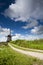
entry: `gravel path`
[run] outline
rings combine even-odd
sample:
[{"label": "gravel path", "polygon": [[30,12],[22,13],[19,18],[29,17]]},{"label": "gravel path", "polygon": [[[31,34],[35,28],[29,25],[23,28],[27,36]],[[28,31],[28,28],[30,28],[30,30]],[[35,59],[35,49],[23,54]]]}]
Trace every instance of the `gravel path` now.
[{"label": "gravel path", "polygon": [[12,49],[16,51],[24,54],[29,56],[29,55],[37,58],[41,60],[43,60],[43,53],[41,53],[30,51],[26,51],[15,48],[10,44],[8,44]]}]

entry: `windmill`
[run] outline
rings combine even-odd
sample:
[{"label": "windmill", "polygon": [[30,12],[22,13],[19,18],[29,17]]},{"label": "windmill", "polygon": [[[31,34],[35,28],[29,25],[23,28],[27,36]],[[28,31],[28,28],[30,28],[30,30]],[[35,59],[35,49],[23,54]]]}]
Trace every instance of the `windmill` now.
[{"label": "windmill", "polygon": [[11,33],[11,29],[10,32],[6,37],[7,37],[7,42],[10,42],[11,40],[11,36],[12,38]]},{"label": "windmill", "polygon": [[7,37],[7,42],[10,42],[12,40],[12,36],[16,36],[15,35],[11,35],[11,29],[10,32],[6,37]]}]

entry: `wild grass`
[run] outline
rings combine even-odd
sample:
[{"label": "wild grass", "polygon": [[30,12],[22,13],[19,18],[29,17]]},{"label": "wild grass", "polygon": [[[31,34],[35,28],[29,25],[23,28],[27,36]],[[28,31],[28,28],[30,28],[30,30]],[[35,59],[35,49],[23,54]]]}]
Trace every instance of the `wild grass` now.
[{"label": "wild grass", "polygon": [[15,44],[22,47],[34,49],[38,49],[43,50],[43,39],[41,39],[39,40],[30,41],[22,40],[11,41],[11,43]]},{"label": "wild grass", "polygon": [[24,55],[13,50],[8,46],[3,45],[1,46],[0,47],[0,65],[43,65],[43,61],[41,60],[39,60],[35,58],[28,56]]}]

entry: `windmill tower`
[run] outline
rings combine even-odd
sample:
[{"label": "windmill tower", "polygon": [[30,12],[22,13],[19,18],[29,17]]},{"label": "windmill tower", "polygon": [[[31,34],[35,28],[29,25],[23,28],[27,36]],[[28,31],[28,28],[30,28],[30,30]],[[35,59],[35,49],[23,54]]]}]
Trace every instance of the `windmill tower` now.
[{"label": "windmill tower", "polygon": [[10,42],[12,40],[11,31],[10,29],[10,32],[8,36],[7,37],[7,42]]},{"label": "windmill tower", "polygon": [[11,29],[9,35],[5,36],[7,37],[7,45],[8,43],[9,42],[12,40],[12,36],[16,36],[15,35],[11,35]]}]

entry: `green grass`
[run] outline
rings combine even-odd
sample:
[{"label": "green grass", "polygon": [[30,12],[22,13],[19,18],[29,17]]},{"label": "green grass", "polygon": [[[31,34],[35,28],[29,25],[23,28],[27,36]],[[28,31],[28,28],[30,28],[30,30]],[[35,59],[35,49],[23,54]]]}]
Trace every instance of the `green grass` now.
[{"label": "green grass", "polygon": [[29,56],[27,56],[23,54],[17,52],[13,50],[8,46],[6,46],[2,45],[1,47],[0,45],[0,65],[43,65],[43,61]]},{"label": "green grass", "polygon": [[43,39],[41,40],[37,40],[31,41],[21,40],[11,41],[11,43],[15,44],[22,47],[34,49],[38,49],[43,50]]}]

